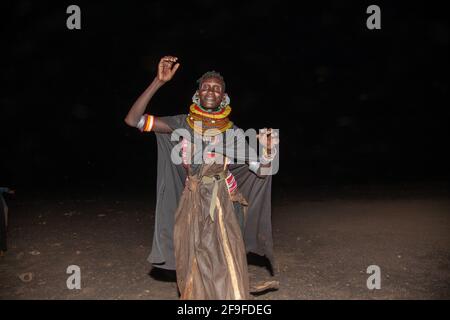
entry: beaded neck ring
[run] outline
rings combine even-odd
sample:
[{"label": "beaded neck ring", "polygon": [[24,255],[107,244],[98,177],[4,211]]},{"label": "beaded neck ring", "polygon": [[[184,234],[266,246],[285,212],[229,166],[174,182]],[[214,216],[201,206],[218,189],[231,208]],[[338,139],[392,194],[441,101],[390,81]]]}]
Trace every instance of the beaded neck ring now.
[{"label": "beaded neck ring", "polygon": [[[201,107],[198,97],[198,93],[194,94],[192,101],[193,103],[189,109],[189,114],[186,120],[190,127],[199,133],[204,134],[210,134],[214,135],[225,131],[233,126],[233,124],[228,117],[231,112],[230,102],[230,98],[225,94],[224,98],[221,103],[219,107],[215,109],[206,109]],[[202,124],[202,128],[198,128],[195,124],[199,120]],[[210,129],[217,129],[214,131],[210,131],[206,133]]]}]

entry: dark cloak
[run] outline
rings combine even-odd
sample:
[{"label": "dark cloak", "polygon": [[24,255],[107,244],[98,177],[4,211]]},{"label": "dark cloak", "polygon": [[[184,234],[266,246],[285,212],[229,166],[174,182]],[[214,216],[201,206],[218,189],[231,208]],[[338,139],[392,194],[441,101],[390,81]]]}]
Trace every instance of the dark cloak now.
[{"label": "dark cloak", "polygon": [[[147,260],[156,267],[175,271],[175,262],[173,238],[175,215],[186,177],[186,171],[182,165],[175,165],[171,160],[172,148],[179,142],[171,140],[171,134],[155,133],[157,142],[157,197],[155,213],[155,223],[152,250]],[[229,169],[235,177],[239,189],[249,204],[247,220],[244,232],[244,240],[247,253],[251,252],[268,258],[273,269],[274,264],[271,219],[271,193],[272,175],[261,177],[249,170],[248,164],[230,164]],[[173,130],[183,128],[192,131],[185,121],[187,114],[159,118],[168,124]]]}]

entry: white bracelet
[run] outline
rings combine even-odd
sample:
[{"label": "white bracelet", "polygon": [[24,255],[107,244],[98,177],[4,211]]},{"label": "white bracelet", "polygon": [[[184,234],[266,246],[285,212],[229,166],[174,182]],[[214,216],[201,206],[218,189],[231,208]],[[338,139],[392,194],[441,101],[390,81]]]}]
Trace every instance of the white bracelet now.
[{"label": "white bracelet", "polygon": [[139,121],[136,126],[136,128],[137,128],[142,131],[143,129],[143,127],[145,123],[145,117],[146,116],[142,115]]},{"label": "white bracelet", "polygon": [[260,163],[257,161],[250,161],[249,164],[249,170],[250,170],[255,173],[257,173],[258,170],[260,166]]}]

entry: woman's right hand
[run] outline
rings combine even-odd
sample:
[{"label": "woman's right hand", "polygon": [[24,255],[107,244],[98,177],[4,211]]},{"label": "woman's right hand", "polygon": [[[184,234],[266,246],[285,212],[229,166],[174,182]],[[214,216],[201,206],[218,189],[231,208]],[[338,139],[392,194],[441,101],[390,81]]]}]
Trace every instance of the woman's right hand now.
[{"label": "woman's right hand", "polygon": [[177,57],[169,56],[164,56],[160,61],[158,67],[158,72],[157,76],[158,80],[164,83],[171,80],[181,63],[177,63],[178,58]]}]

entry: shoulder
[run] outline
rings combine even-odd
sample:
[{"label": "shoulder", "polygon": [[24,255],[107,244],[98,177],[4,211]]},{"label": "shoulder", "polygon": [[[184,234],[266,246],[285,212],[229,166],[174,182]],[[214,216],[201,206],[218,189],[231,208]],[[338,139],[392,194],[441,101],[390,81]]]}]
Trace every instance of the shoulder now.
[{"label": "shoulder", "polygon": [[170,127],[174,130],[180,128],[184,128],[187,116],[187,114],[176,114],[178,115],[164,116],[158,117],[159,120],[164,122]]}]

